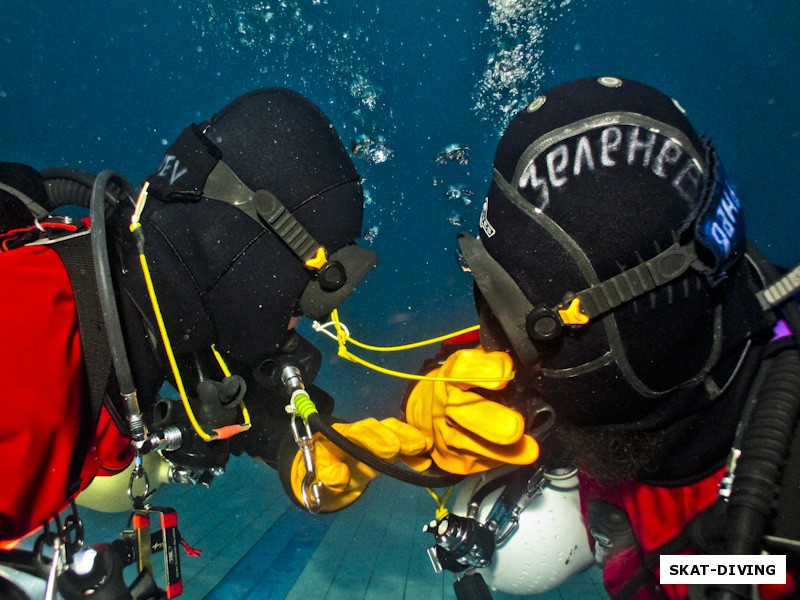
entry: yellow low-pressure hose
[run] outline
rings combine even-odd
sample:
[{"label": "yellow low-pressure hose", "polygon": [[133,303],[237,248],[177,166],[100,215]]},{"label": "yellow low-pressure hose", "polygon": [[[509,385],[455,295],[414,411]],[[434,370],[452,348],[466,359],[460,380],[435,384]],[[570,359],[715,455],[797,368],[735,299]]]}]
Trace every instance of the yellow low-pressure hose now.
[{"label": "yellow low-pressure hose", "polygon": [[[137,200],[131,220],[130,231],[136,236],[139,254],[139,259],[148,293],[170,366],[185,411],[193,428],[200,438],[207,442],[230,437],[250,428],[250,416],[245,406],[242,402],[242,409],[244,424],[227,426],[215,429],[213,434],[208,434],[199,423],[190,404],[165,325],[144,251],[144,236],[141,227],[140,218],[146,202],[149,182],[145,182]],[[212,350],[225,376],[230,378],[231,374],[220,354],[213,345]]]}]

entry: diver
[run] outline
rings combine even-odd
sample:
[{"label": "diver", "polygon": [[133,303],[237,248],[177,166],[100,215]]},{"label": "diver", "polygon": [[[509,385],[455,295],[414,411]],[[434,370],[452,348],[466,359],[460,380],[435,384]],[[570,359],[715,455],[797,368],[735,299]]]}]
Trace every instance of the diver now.
[{"label": "diver", "polygon": [[[0,315],[7,342],[2,351],[3,402],[0,406],[0,478],[0,538],[6,547],[44,524],[58,522],[56,536],[49,535],[54,574],[68,570],[58,547],[76,550],[58,531],[64,523],[54,516],[76,499],[92,496],[93,483],[103,488],[93,501],[95,508],[125,507],[147,512],[153,492],[163,480],[207,484],[223,472],[230,455],[247,453],[273,466],[283,441],[298,449],[292,415],[287,412],[291,392],[280,378],[280,369],[289,364],[302,371],[303,385],[323,415],[333,412],[333,399],[312,383],[321,363],[320,352],[293,330],[299,317],[323,318],[344,301],[377,263],[374,254],[353,244],[361,236],[363,193],[359,175],[329,119],[311,101],[289,90],[275,88],[255,90],[235,100],[205,122],[186,127],[139,191],[113,170],[91,175],[63,167],[41,171],[16,163],[0,163],[0,271],[4,285]],[[46,578],[50,571],[36,559],[26,566]],[[134,598],[159,597],[152,587],[129,593]],[[89,586],[73,593],[102,598],[100,589]],[[89,208],[89,220],[69,214],[75,206]]]},{"label": "diver", "polygon": [[[426,449],[416,454],[449,473],[482,477],[462,504],[462,514],[442,514],[428,526],[436,542],[431,556],[438,568],[456,572],[458,598],[489,598],[481,573],[491,574],[491,586],[513,594],[547,592],[549,554],[563,557],[551,587],[595,560],[602,566],[605,587],[612,598],[689,598],[730,599],[790,597],[797,592],[800,567],[798,510],[800,375],[796,271],[784,275],[746,239],[741,204],[711,141],[697,134],[677,101],[649,86],[613,77],[573,81],[545,92],[511,120],[496,149],[492,183],[480,219],[480,236],[459,235],[462,267],[472,275],[481,331],[449,344],[423,372],[450,379],[415,383],[403,405],[404,421],[424,434]],[[761,554],[787,554],[787,583],[780,586],[660,584],[659,556],[682,554]],[[575,497],[526,528],[520,516],[543,509],[536,498],[570,476],[576,480]],[[360,491],[368,480],[347,456],[340,461],[355,472]],[[477,376],[485,383],[464,383]]]}]

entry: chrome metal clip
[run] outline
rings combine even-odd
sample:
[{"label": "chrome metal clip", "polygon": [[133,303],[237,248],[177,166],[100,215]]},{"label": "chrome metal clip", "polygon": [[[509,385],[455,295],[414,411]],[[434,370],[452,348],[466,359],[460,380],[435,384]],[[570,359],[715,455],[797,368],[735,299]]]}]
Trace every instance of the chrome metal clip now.
[{"label": "chrome metal clip", "polygon": [[[130,477],[128,489],[128,495],[135,504],[138,501],[143,504],[150,494],[150,488],[149,479],[146,471],[143,466],[143,460],[141,455],[136,451],[133,461],[133,469]],[[136,479],[143,479],[144,483],[144,492],[140,495],[136,495],[133,490]]]},{"label": "chrome metal clip", "polygon": [[[303,502],[309,512],[316,513],[320,511],[322,506],[321,493],[323,485],[317,478],[315,469],[314,452],[314,443],[311,430],[308,421],[294,414],[291,419],[291,426],[294,439],[298,446],[301,452],[306,470],[301,491]],[[304,430],[302,434],[298,429],[297,420],[301,420],[304,426]]]}]

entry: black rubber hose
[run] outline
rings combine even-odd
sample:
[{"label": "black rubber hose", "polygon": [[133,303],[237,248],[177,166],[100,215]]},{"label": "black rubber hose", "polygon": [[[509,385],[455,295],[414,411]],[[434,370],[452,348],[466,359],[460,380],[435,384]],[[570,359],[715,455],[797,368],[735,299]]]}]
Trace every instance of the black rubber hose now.
[{"label": "black rubber hose", "polygon": [[[41,174],[47,195],[49,204],[46,208],[50,210],[66,205],[74,205],[89,208],[95,179],[94,175],[66,167],[58,167],[43,170]],[[112,210],[116,205],[126,194],[126,190],[131,188],[130,184],[126,181],[120,186],[113,181],[109,181],[105,190],[105,198]]]},{"label": "black rubber hose", "polygon": [[[796,349],[788,349],[772,358],[741,444],[741,455],[738,460],[725,522],[726,550],[729,554],[760,554],[762,540],[776,498],[776,494],[800,410],[800,352]],[[710,590],[709,596],[715,600],[750,599],[749,585],[732,585]],[[785,319],[796,341],[800,347],[800,315],[795,301],[789,301],[778,310]],[[776,268],[751,244],[747,250],[769,281],[775,281],[780,276]]]},{"label": "black rubber hose", "polygon": [[90,203],[91,233],[91,244],[98,286],[102,314],[107,333],[112,359],[120,388],[120,392],[123,397],[130,396],[136,392],[126,350],[116,303],[107,248],[106,235],[105,194],[110,181],[115,180],[123,186],[129,185],[120,175],[107,169],[98,174],[93,185]]},{"label": "black rubber hose", "polygon": [[518,471],[514,471],[511,471],[488,482],[476,490],[470,499],[468,504],[476,504],[480,507],[488,495],[495,491],[501,487],[508,484],[514,477]]},{"label": "black rubber hose", "polygon": [[800,355],[796,349],[789,349],[775,357],[766,377],[765,387],[761,392],[741,447],[742,453],[737,462],[733,487],[729,503],[727,526],[728,551],[733,554],[758,554],[764,530],[774,502],[776,487],[781,475],[800,406]]},{"label": "black rubber hose", "polygon": [[382,473],[411,485],[434,488],[449,487],[462,481],[466,477],[461,475],[427,475],[401,468],[382,459],[346,438],[323,420],[318,412],[310,416],[308,420],[311,426],[316,430],[320,432],[343,450],[361,462]]},{"label": "black rubber hose", "polygon": [[11,549],[9,550],[0,550],[0,564],[42,579],[47,579],[49,574],[49,568],[42,561],[38,560],[36,554],[27,550]]},{"label": "black rubber hose", "polygon": [[[789,349],[776,356],[769,368],[763,388],[759,395],[751,420],[741,444],[741,455],[738,460],[725,523],[726,551],[732,555],[753,555],[761,553],[761,543],[770,516],[800,407],[800,353],[795,349]],[[751,597],[748,585],[735,586],[719,586],[709,592],[713,600],[746,600]]]},{"label": "black rubber hose", "polygon": [[464,576],[454,582],[453,586],[455,595],[457,600],[492,600],[491,591],[480,573],[473,574]]},{"label": "black rubber hose", "polygon": [[18,586],[9,579],[8,579],[2,574],[0,574],[0,598],[7,600],[31,600],[29,596]]}]

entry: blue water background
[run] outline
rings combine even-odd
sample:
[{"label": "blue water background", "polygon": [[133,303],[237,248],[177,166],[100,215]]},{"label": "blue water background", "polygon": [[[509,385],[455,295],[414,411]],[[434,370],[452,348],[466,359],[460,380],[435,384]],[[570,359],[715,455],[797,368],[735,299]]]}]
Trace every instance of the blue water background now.
[{"label": "blue water background", "polygon": [[[788,266],[800,261],[797,166],[800,147],[799,3],[795,0],[736,0],[491,2],[471,0],[357,2],[342,0],[269,1],[227,0],[116,2],[75,2],[4,0],[0,5],[0,159],[29,163],[38,168],[67,165],[93,172],[112,167],[138,183],[156,167],[165,148],[189,122],[204,120],[238,95],[256,87],[289,86],[308,96],[326,110],[347,146],[359,135],[382,139],[393,152],[387,162],[356,161],[368,194],[362,242],[377,251],[381,264],[342,311],[355,336],[374,343],[406,342],[474,323],[470,279],[457,268],[455,236],[462,228],[476,233],[478,214],[490,180],[493,149],[510,116],[546,87],[582,76],[615,75],[638,79],[661,89],[681,101],[699,132],[712,136],[743,202],[750,236],[773,260]],[[340,415],[351,418],[395,413],[403,384],[335,358],[335,346],[304,328],[329,357],[321,381],[336,394]],[[438,164],[434,157],[450,143],[469,148],[469,164]],[[426,350],[382,361],[400,368],[415,370]]]}]

